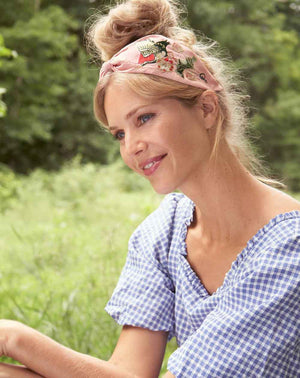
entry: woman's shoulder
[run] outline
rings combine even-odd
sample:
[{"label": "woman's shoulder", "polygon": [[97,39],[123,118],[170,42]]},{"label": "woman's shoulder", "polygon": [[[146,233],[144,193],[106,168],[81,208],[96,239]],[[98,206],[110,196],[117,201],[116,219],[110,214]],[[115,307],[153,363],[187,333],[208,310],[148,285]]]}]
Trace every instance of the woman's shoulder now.
[{"label": "woman's shoulder", "polygon": [[190,218],[193,212],[193,204],[191,200],[183,194],[179,193],[170,193],[164,197],[157,209],[153,212],[136,228],[129,241],[131,246],[134,246],[140,250],[146,247],[154,250],[167,250],[174,236],[185,222],[186,220]]},{"label": "woman's shoulder", "polygon": [[288,240],[293,237],[300,238],[300,202],[290,195],[275,188],[269,188],[269,194],[264,202],[263,223],[265,226],[258,232],[258,236],[264,235],[265,239],[273,240],[277,242]]},{"label": "woman's shoulder", "polygon": [[257,233],[252,239],[257,246],[264,247],[268,244],[268,249],[274,249],[280,248],[284,245],[292,244],[296,245],[297,243],[299,252],[300,252],[300,208],[294,206],[282,207],[269,221]]},{"label": "woman's shoulder", "polygon": [[160,204],[158,208],[154,211],[138,226],[137,231],[144,231],[154,233],[155,231],[160,232],[164,229],[168,229],[174,226],[174,224],[181,220],[183,221],[188,212],[189,208],[192,204],[192,201],[182,193],[170,193],[164,197]]},{"label": "woman's shoulder", "polygon": [[285,209],[288,211],[280,213],[275,216],[262,228],[258,232],[248,243],[243,257],[246,264],[245,267],[251,270],[261,269],[265,271],[269,265],[273,270],[280,269],[291,269],[292,272],[296,266],[300,273],[300,210],[296,209]]},{"label": "woman's shoulder", "polygon": [[235,281],[243,285],[251,285],[251,293],[256,294],[262,298],[269,298],[269,294],[279,295],[279,291],[285,292],[289,282],[290,287],[294,287],[300,283],[300,211],[296,209],[290,211],[278,214],[273,218],[248,242],[247,246],[239,256],[235,263],[235,267],[233,276]]},{"label": "woman's shoulder", "polygon": [[269,188],[270,207],[276,214],[285,213],[293,211],[300,211],[300,202],[295,198],[289,194],[275,188]]}]

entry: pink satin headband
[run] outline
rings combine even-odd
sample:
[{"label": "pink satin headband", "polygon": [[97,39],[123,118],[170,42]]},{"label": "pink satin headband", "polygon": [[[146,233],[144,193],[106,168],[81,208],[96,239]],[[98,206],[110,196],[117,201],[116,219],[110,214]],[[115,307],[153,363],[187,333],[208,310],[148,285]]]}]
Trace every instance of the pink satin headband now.
[{"label": "pink satin headband", "polygon": [[199,56],[194,53],[191,49],[173,40],[160,35],[150,35],[137,40],[126,46],[117,53],[108,61],[103,64],[100,73],[99,81],[110,72],[139,73],[155,75],[203,89],[211,89],[215,91],[220,91],[223,89],[210,72]]}]

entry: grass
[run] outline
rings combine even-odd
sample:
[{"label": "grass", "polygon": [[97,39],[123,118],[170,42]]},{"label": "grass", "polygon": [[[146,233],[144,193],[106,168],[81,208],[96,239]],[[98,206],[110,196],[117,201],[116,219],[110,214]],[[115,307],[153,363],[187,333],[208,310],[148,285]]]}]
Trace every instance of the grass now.
[{"label": "grass", "polygon": [[[22,178],[16,177],[13,185],[15,196],[7,196],[7,187],[5,196],[9,201],[0,219],[0,245],[1,267],[0,310],[1,318],[16,319],[48,335],[61,343],[78,351],[108,360],[112,352],[121,329],[104,310],[105,305],[113,291],[126,258],[128,239],[137,225],[158,206],[162,198],[155,194],[147,182],[126,170],[117,163],[109,167],[101,167],[90,164],[82,166],[75,161],[58,173],[47,173],[37,170],[28,177]],[[175,347],[175,343],[171,342],[167,350],[162,372],[166,370],[166,360]]]}]

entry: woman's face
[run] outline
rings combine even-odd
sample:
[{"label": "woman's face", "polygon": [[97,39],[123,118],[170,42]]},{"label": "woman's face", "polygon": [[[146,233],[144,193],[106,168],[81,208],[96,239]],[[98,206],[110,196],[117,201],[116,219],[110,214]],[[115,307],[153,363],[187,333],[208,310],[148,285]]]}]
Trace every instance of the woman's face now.
[{"label": "woman's face", "polygon": [[108,86],[105,97],[104,106],[110,131],[120,143],[120,153],[125,163],[133,170],[148,179],[156,192],[166,194],[177,189],[184,191],[184,187],[195,180],[208,163],[212,146],[205,125],[205,119],[203,110],[199,105],[192,108],[186,106],[177,100],[168,98],[160,99],[150,99],[139,95],[134,92],[125,84],[112,84]]}]

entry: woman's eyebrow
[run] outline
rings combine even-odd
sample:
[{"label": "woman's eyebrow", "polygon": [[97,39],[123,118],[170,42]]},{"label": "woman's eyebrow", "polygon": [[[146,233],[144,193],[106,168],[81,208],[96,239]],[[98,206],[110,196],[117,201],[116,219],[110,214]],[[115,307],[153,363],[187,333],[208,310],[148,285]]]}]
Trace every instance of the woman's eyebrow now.
[{"label": "woman's eyebrow", "polygon": [[[131,110],[125,117],[126,120],[130,118],[138,111],[143,108],[148,106],[150,104],[142,104],[144,105],[140,105]],[[110,131],[114,130],[118,128],[117,126],[110,126],[108,127],[109,131]]]},{"label": "woman's eyebrow", "polygon": [[135,108],[128,113],[125,118],[126,120],[133,116],[136,112],[145,107],[149,106],[151,104],[142,104],[144,105],[140,105]]}]

